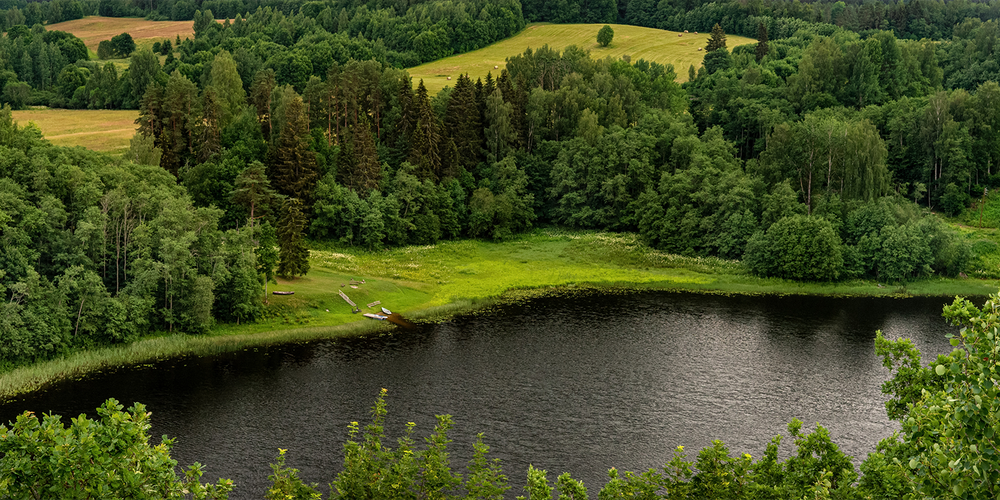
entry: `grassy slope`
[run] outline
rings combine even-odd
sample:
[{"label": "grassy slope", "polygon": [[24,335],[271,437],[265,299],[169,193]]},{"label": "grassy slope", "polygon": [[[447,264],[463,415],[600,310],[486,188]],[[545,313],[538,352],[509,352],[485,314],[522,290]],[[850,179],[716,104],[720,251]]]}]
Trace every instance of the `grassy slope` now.
[{"label": "grassy slope", "polygon": [[34,123],[39,127],[46,139],[59,146],[82,146],[93,150],[118,154],[127,149],[137,127],[135,121],[138,116],[138,110],[80,110],[58,109],[30,109],[13,111],[13,119],[23,126],[30,122]]},{"label": "grassy slope", "polygon": [[129,33],[139,48],[152,46],[154,42],[169,38],[173,43],[178,35],[183,39],[194,38],[193,21],[150,21],[139,18],[117,18],[94,16],[88,16],[81,19],[73,20],[46,26],[47,30],[57,30],[71,33],[83,40],[88,49],[96,54],[98,44],[104,40],[109,40],[120,33]]},{"label": "grassy slope", "polygon": [[[378,299],[382,305],[411,319],[433,319],[495,303],[565,290],[591,287],[707,291],[726,293],[782,293],[888,295],[898,292],[933,295],[983,295],[997,291],[1000,281],[930,279],[909,284],[905,289],[863,281],[832,284],[797,283],[774,279],[760,279],[745,274],[740,263],[710,258],[689,258],[659,253],[640,244],[635,235],[543,230],[503,244],[467,240],[378,252],[314,250],[311,261],[313,268],[307,277],[270,285],[270,290],[295,291],[294,296],[269,296],[269,319],[249,325],[219,325],[210,335],[194,337],[180,334],[158,336],[127,346],[87,351],[0,375],[0,400],[41,387],[50,381],[75,377],[107,368],[181,355],[205,355],[276,343],[304,341],[373,332],[386,334],[389,324],[359,318],[336,293],[342,289],[365,311],[371,310],[365,305]],[[350,288],[350,279],[366,282]]]},{"label": "grassy slope", "polygon": [[[507,57],[523,53],[526,48],[537,49],[547,44],[551,48],[561,50],[570,45],[576,45],[591,52],[593,59],[608,57],[617,58],[627,54],[634,61],[640,58],[664,64],[674,64],[680,83],[687,80],[687,71],[690,65],[700,67],[705,52],[697,49],[706,45],[709,33],[683,33],[626,25],[613,25],[614,35],[612,44],[604,49],[596,43],[596,34],[603,24],[532,24],[515,36],[475,51],[450,57],[408,69],[415,83],[422,78],[431,96],[450,83],[447,79],[448,75],[456,79],[459,74],[468,73],[473,80],[490,72],[497,76],[500,70],[493,67],[503,68]],[[750,43],[757,43],[754,39],[729,35],[726,42],[729,48]]]}]

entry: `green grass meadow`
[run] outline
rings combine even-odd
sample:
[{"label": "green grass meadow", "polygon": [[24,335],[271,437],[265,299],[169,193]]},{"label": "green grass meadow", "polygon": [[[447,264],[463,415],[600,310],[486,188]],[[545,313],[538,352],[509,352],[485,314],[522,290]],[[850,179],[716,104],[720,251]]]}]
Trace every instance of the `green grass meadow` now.
[{"label": "green grass meadow", "polygon": [[[452,86],[459,75],[468,73],[472,80],[486,77],[490,71],[495,78],[506,63],[506,58],[523,53],[528,48],[536,49],[545,45],[560,51],[572,44],[590,51],[593,59],[618,58],[628,55],[633,62],[641,58],[648,61],[674,65],[678,82],[687,81],[688,67],[693,64],[697,68],[701,65],[705,52],[698,48],[704,48],[709,38],[709,33],[682,33],[635,26],[613,24],[614,36],[612,43],[607,47],[600,47],[596,41],[597,33],[604,24],[531,24],[519,34],[481,49],[413,67],[407,70],[415,83],[422,78],[431,96],[446,86]],[[756,42],[754,39],[727,34],[727,44],[730,49],[736,46]]]}]

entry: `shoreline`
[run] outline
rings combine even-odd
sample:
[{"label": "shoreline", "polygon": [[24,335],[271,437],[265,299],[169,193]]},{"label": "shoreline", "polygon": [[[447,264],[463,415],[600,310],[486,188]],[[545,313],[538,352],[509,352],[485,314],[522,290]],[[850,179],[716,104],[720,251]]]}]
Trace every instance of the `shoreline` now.
[{"label": "shoreline", "polygon": [[[436,285],[388,271],[389,276],[369,278],[392,290],[401,307],[391,307],[413,322],[435,322],[501,305],[568,293],[636,293],[656,291],[733,295],[810,295],[832,297],[888,297],[902,299],[915,296],[984,296],[997,291],[997,281],[929,278],[899,286],[882,286],[864,281],[836,283],[800,283],[735,274],[731,262],[686,258],[668,259],[647,248],[630,248],[626,255],[604,255],[595,243],[605,236],[601,233],[573,237],[538,233],[507,243],[474,243],[486,249],[479,254],[458,256],[468,266],[457,269],[456,274],[471,274],[482,279],[454,285],[467,293],[457,296],[452,289],[445,262],[434,262],[434,252],[452,252],[456,246],[469,246],[469,241],[417,248],[424,253],[416,257],[412,246],[377,255],[373,264],[384,265],[385,259],[405,257],[406,261],[431,268],[430,275],[438,277]],[[338,269],[328,263],[312,280],[282,282],[283,286],[304,288],[299,296],[274,301],[273,307],[286,322],[280,325],[276,314],[261,322],[244,325],[218,325],[208,335],[164,334],[145,338],[130,344],[80,351],[46,361],[16,368],[0,375],[0,402],[5,404],[25,394],[44,389],[50,385],[111,369],[188,356],[206,356],[233,352],[249,348],[358,336],[391,330],[394,326],[338,312],[322,314],[324,304],[340,304],[337,284],[366,267],[353,262],[349,269]],[[514,261],[516,252],[529,245],[547,252],[555,241],[563,251],[567,240],[581,240],[588,251],[582,260],[564,252],[537,258],[538,262],[519,262],[553,268],[552,259],[571,263],[557,275],[541,276],[529,269],[524,277],[506,275],[499,291],[492,280],[466,268],[478,263],[488,267],[496,263],[480,254],[500,249]],[[305,318],[303,327],[291,324],[285,313]],[[323,252],[319,250],[316,260],[323,266]]]}]

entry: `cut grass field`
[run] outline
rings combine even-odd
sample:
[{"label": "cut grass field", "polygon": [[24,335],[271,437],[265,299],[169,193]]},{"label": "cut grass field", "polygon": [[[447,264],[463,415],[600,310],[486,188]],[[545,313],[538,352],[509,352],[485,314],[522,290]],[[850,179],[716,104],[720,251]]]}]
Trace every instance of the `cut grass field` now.
[{"label": "cut grass field", "polygon": [[137,127],[135,121],[138,116],[138,110],[76,110],[43,108],[13,111],[13,118],[22,126],[33,123],[39,127],[45,137],[55,145],[71,147],[80,146],[97,151],[119,154],[129,147],[129,143]]},{"label": "cut grass field", "polygon": [[[776,279],[761,279],[747,274],[740,263],[710,258],[692,258],[660,253],[645,246],[632,234],[538,230],[511,242],[497,243],[468,240],[374,252],[331,249],[312,250],[310,273],[305,277],[270,284],[269,291],[293,291],[294,295],[268,295],[268,318],[255,324],[219,325],[207,335],[164,334],[128,345],[76,353],[51,361],[12,370],[0,376],[0,401],[40,388],[53,381],[77,377],[106,369],[184,355],[209,355],[280,343],[298,342],[360,334],[393,334],[390,323],[363,319],[340,298],[338,291],[344,291],[364,312],[375,311],[383,306],[411,320],[431,321],[501,302],[513,302],[540,295],[590,289],[622,291],[652,289],[741,294],[897,295],[977,296],[997,292],[1000,280],[929,279],[898,286],[879,287],[875,282],[799,283]],[[367,304],[378,300],[381,304],[368,309]]]},{"label": "cut grass field", "polygon": [[150,47],[157,41],[161,41],[169,38],[173,44],[178,34],[181,39],[194,38],[193,21],[150,21],[140,18],[118,18],[95,16],[88,16],[81,19],[67,21],[46,26],[47,30],[56,30],[68,32],[73,34],[82,40],[89,50],[96,54],[98,45],[102,40],[109,40],[113,37],[122,33],[129,33],[139,48]]},{"label": "cut grass field", "polygon": [[[489,71],[496,77],[507,62],[505,58],[521,54],[528,48],[537,49],[545,45],[560,51],[571,45],[575,45],[589,51],[594,59],[602,59],[606,57],[618,58],[628,54],[633,62],[639,59],[655,62],[674,65],[678,82],[686,81],[690,64],[700,68],[705,52],[697,49],[705,47],[709,38],[709,33],[682,33],[628,25],[611,25],[614,30],[613,42],[607,47],[600,47],[596,41],[596,35],[603,24],[532,24],[515,36],[475,51],[450,57],[407,69],[414,82],[423,79],[428,91],[433,95],[446,86],[453,85],[458,75],[468,73],[472,80],[485,77]],[[753,43],[757,40],[727,34],[727,46],[731,49],[736,46]]]}]

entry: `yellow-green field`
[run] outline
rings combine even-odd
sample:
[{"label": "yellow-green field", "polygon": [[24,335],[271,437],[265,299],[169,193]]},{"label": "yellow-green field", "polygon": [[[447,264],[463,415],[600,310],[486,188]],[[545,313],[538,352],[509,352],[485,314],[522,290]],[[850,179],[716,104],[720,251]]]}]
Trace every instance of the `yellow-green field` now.
[{"label": "yellow-green field", "polygon": [[81,19],[74,20],[48,25],[47,29],[69,32],[83,40],[88,49],[95,53],[100,42],[111,38],[122,33],[129,33],[139,48],[151,47],[154,42],[169,38],[173,43],[178,35],[181,39],[194,38],[193,21],[150,21],[140,18],[118,18],[95,16],[88,16]]},{"label": "yellow-green field", "polygon": [[[606,57],[619,58],[627,54],[634,61],[642,59],[663,64],[673,64],[680,83],[687,80],[687,71],[690,65],[700,66],[705,52],[697,50],[706,46],[709,37],[708,33],[683,33],[626,25],[611,25],[614,30],[613,42],[606,48],[598,46],[596,36],[603,24],[532,24],[515,36],[475,51],[450,57],[408,69],[415,83],[423,78],[426,87],[432,95],[446,86],[453,84],[458,75],[467,73],[474,80],[492,71],[495,77],[505,65],[506,58],[523,53],[528,48],[537,49],[547,44],[552,49],[563,50],[566,46],[575,45],[589,51],[595,60]],[[727,45],[730,49],[736,46],[757,42],[749,38],[727,35]]]},{"label": "yellow-green field", "polygon": [[63,146],[82,146],[92,150],[119,154],[127,149],[137,127],[135,121],[138,116],[138,110],[78,110],[56,109],[31,109],[13,111],[13,118],[21,126],[33,123],[39,127],[46,139],[50,140],[53,144]]}]

